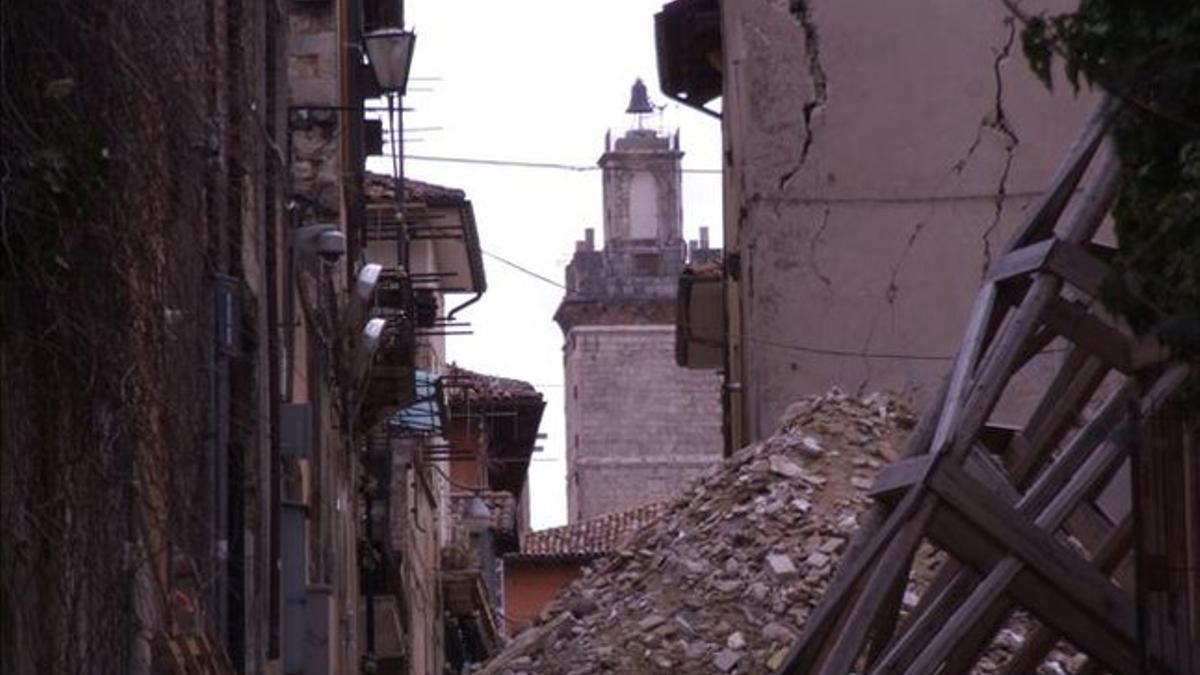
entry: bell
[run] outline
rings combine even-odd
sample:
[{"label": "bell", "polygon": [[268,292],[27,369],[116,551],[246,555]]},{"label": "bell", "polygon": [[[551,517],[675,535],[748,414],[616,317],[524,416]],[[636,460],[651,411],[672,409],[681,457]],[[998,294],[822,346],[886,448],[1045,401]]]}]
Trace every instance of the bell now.
[{"label": "bell", "polygon": [[630,102],[627,108],[626,112],[632,114],[644,114],[653,112],[654,108],[649,99],[646,87],[639,77],[632,86]]}]

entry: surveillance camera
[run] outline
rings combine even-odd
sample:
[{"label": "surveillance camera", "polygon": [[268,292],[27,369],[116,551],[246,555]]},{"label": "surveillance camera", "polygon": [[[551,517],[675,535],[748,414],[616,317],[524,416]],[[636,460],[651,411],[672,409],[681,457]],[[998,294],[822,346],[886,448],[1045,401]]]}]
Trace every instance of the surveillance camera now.
[{"label": "surveillance camera", "polygon": [[319,257],[324,263],[333,264],[340,260],[346,251],[346,243],[345,236],[334,224],[323,223],[301,227],[295,230],[293,236],[293,246],[299,252],[306,255]]}]

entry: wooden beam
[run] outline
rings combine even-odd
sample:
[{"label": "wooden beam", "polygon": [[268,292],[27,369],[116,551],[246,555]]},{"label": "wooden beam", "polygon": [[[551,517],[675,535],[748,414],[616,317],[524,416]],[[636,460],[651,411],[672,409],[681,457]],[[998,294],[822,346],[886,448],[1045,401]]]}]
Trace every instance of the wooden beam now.
[{"label": "wooden beam", "polygon": [[[1130,383],[1112,394],[1089,426],[1076,436],[1049,471],[1040,478],[1023,498],[1008,482],[1006,476],[979,451],[970,454],[967,465],[972,467],[972,475],[989,487],[991,492],[1010,504],[1020,504],[1022,513],[1035,515],[1053,501],[1054,497],[1064,491],[1072,479],[1102,471],[1115,462],[1115,458],[1102,457],[1092,461],[1100,463],[1098,468],[1085,470],[1085,464],[1093,454],[1092,449],[1102,442],[1127,409],[1136,386]],[[891,645],[879,662],[879,667],[873,672],[886,673],[899,672],[899,667],[914,658],[917,650],[933,639],[927,628],[948,624],[954,607],[942,603],[935,607],[917,610],[931,613],[931,617],[918,616],[916,625],[925,627],[925,632],[914,632],[911,626],[907,628],[899,644]],[[977,583],[973,573],[963,570],[949,581],[950,590],[945,597],[961,597]],[[1056,513],[1054,528],[1066,517]],[[964,650],[965,639],[959,639],[955,645]],[[988,634],[986,630],[977,626],[976,633]],[[1094,537],[1084,540],[1094,542]]]},{"label": "wooden beam", "polygon": [[[898,576],[879,602],[875,615],[869,630],[870,647],[867,653],[867,662],[868,666],[876,661],[893,638],[899,620],[904,598],[908,588],[910,572]],[[911,571],[915,555],[915,549],[904,562],[902,567],[907,571]]]},{"label": "wooden beam", "polygon": [[[1007,594],[1038,617],[1051,614],[1044,619],[1062,633],[1068,636],[1076,646],[1107,661],[1126,664],[1133,655],[1132,642],[1113,630],[1108,623],[1099,619],[1091,612],[1081,609],[1073,600],[1073,593],[1036,573],[1023,569],[1004,590]],[[1007,556],[1006,548],[952,508],[943,508],[938,510],[931,522],[930,533],[939,545],[954,551],[954,555],[977,569],[990,570]],[[925,675],[935,670],[919,671],[909,669],[903,672]],[[953,619],[947,619],[942,626],[951,626]]]},{"label": "wooden beam", "polygon": [[1017,602],[1052,626],[1066,637],[1077,647],[1121,675],[1143,675],[1138,667],[1134,640],[1122,638],[1107,631],[1107,624],[1096,619],[1095,615],[1082,610],[1071,602],[1071,595],[1061,593],[1059,587],[1029,570],[1025,570],[1017,576],[1009,590]]},{"label": "wooden beam", "polygon": [[836,636],[820,669],[814,672],[818,675],[844,675],[853,671],[855,662],[864,645],[868,630],[875,616],[872,610],[878,598],[900,580],[907,578],[909,568],[903,563],[910,560],[937,505],[937,498],[923,490],[917,489],[909,494],[921,495],[921,502],[916,511],[889,543],[875,568],[867,579],[845,622]]},{"label": "wooden beam", "polygon": [[[1059,635],[1054,631],[1043,624],[1036,627],[1030,634],[1023,647],[1006,665],[1001,675],[1024,675],[1035,671],[1037,667],[1058,642]],[[1133,525],[1131,516],[1125,518],[1117,527],[1112,530],[1097,550],[1092,559],[1093,564],[1104,573],[1111,575],[1129,552],[1132,539]]]},{"label": "wooden beam", "polygon": [[[1022,563],[1012,556],[999,562],[972,591],[967,601],[943,622],[945,627],[935,640],[929,641],[907,672],[933,672],[937,665],[948,659],[955,661],[950,665],[961,665],[966,656],[975,654],[1009,611],[1001,595],[1021,570]],[[1080,443],[1066,453],[1056,466],[1020,502],[1020,512],[1013,512],[1011,517],[1018,519],[1042,511],[1034,524],[1048,531],[1056,530],[1090,489],[1121,460],[1121,450],[1112,444],[1106,444],[1106,452],[1090,453],[1091,443]],[[1004,482],[1003,476],[988,477],[989,469],[984,456],[972,453],[984,461],[976,464],[976,472],[984,475],[993,486]],[[1123,412],[1121,399],[1115,396],[1109,407]],[[997,496],[1007,502],[1015,501],[1011,494]],[[1072,479],[1062,486],[1068,476]],[[938,477],[934,477],[936,490]]]},{"label": "wooden beam", "polygon": [[903,492],[922,482],[933,463],[933,457],[929,455],[908,458],[885,466],[877,475],[869,494],[873,498],[877,500],[892,501],[901,497]]},{"label": "wooden beam", "polygon": [[1070,199],[1098,148],[1101,144],[1118,107],[1116,99],[1106,95],[1097,105],[1063,158],[1050,181],[1049,187],[1029,209],[1030,216],[1018,229],[1004,250],[1012,251],[1052,235],[1055,225]]},{"label": "wooden beam", "polygon": [[1002,328],[989,352],[980,365],[979,370],[966,393],[960,417],[954,420],[954,437],[945,439],[954,444],[954,452],[961,456],[970,448],[975,437],[990,415],[1006,385],[1024,345],[1039,325],[1045,309],[1058,295],[1061,281],[1048,275],[1038,274],[1024,299],[1008,323]]},{"label": "wooden beam", "polygon": [[1052,253],[1056,247],[1062,244],[1060,240],[1049,238],[1009,252],[997,259],[988,269],[985,281],[998,283],[1033,272],[1042,270],[1050,259]]},{"label": "wooden beam", "polygon": [[[1048,532],[1030,523],[1018,512],[993,495],[966,474],[947,463],[932,475],[931,484],[935,491],[987,536],[993,538],[1013,557],[1011,573],[1006,571],[998,575],[1016,574],[1023,567],[1027,567],[1062,591],[1067,601],[1092,614],[1117,634],[1133,641],[1135,633],[1133,606],[1129,597],[1115,587],[1103,576],[1067,549]],[[1078,644],[1079,636],[1071,634],[1070,638]],[[954,547],[952,541],[948,549],[953,555]],[[1091,475],[1080,477],[1085,482]]]},{"label": "wooden beam", "polygon": [[1132,337],[1099,317],[1089,313],[1089,307],[1081,303],[1056,298],[1047,310],[1045,317],[1046,324],[1057,333],[1103,360],[1113,368],[1127,374],[1134,373]]},{"label": "wooden beam", "polygon": [[1025,427],[1025,431],[1016,437],[1007,452],[1006,462],[1019,488],[1024,488],[1068,430],[1070,422],[1075,419],[1103,380],[1108,370],[1101,361],[1077,346],[1072,346],[1057,373]]},{"label": "wooden beam", "polygon": [[[898,636],[889,643],[881,655],[871,666],[870,675],[895,675],[901,672],[904,664],[910,663],[917,653],[940,629],[953,611],[966,597],[969,590],[979,581],[979,575],[973,568],[961,565],[957,559],[950,558],[945,561],[938,575],[930,586]],[[931,525],[931,530],[938,529]]]},{"label": "wooden beam", "polygon": [[[833,578],[819,602],[810,615],[801,638],[795,643],[777,673],[807,673],[818,655],[829,632],[839,619],[849,595],[855,586],[859,576],[886,540],[886,535],[880,535],[880,530],[893,527],[903,522],[904,515],[896,513],[905,502],[902,498],[901,503],[891,512],[878,501],[865,516],[846,550],[841,557]],[[947,394],[949,380],[944,378],[937,395],[923,413],[905,449],[904,456],[908,458],[928,453]]]},{"label": "wooden beam", "polygon": [[[1034,273],[1031,287],[1007,325],[998,336],[981,365],[959,419],[954,420],[957,432],[953,440],[955,454],[962,457],[969,450],[978,431],[991,414],[1011,375],[1026,343],[1044,319],[1046,310],[1056,300],[1062,285],[1062,279],[1046,273]],[[1097,175],[1079,197],[1080,205],[1064,228],[1064,238],[1070,241],[1080,241],[1088,239],[1093,235],[1115,198],[1118,185],[1119,165],[1111,152],[1106,152],[1097,171]]]},{"label": "wooden beam", "polygon": [[1100,297],[1102,286],[1110,271],[1109,266],[1091,254],[1085,246],[1073,242],[1057,240],[1057,244],[1049,253],[1046,260],[1047,267],[1065,281],[1090,297]]},{"label": "wooden beam", "polygon": [[952,370],[946,393],[946,399],[931,444],[931,452],[939,454],[951,439],[951,433],[957,423],[960,410],[966,397],[971,377],[981,356],[984,352],[984,343],[988,326],[994,313],[998,312],[996,305],[997,288],[994,283],[986,283],[976,297],[963,339]]},{"label": "wooden beam", "polygon": [[840,620],[853,588],[858,585],[861,578],[881,564],[879,557],[890,545],[895,537],[905,531],[905,526],[921,507],[927,492],[924,488],[910,490],[881,525],[865,543],[854,558],[839,566],[821,601],[810,615],[800,638],[793,647],[778,671],[781,675],[807,675],[812,672],[826,640]]}]

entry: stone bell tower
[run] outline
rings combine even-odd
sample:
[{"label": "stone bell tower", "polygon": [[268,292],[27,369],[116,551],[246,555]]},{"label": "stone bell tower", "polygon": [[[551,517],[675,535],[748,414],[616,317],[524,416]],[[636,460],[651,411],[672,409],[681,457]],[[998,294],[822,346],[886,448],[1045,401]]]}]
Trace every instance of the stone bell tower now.
[{"label": "stone bell tower", "polygon": [[633,250],[643,253],[682,250],[681,157],[678,134],[668,137],[652,129],[643,128],[645,116],[653,111],[646,96],[645,87],[639,79],[633,87],[633,100],[628,110],[638,118],[637,127],[630,129],[612,144],[610,135],[606,137],[605,151],[598,162],[603,174],[604,218],[605,246]]},{"label": "stone bell tower", "polygon": [[[609,132],[599,164],[603,177],[603,249],[598,249],[591,229],[579,243],[567,271],[567,292],[555,316],[564,333],[569,520],[573,522],[667,498],[687,479],[722,459],[720,376],[711,372],[684,369],[676,365],[674,355],[674,318],[678,278],[687,262],[688,248],[683,237],[681,151],[678,136],[647,127],[647,118],[656,112],[640,79],[633,85],[627,113],[633,116],[630,127],[615,142]],[[692,256],[715,257],[704,242],[703,251],[693,247]]]}]

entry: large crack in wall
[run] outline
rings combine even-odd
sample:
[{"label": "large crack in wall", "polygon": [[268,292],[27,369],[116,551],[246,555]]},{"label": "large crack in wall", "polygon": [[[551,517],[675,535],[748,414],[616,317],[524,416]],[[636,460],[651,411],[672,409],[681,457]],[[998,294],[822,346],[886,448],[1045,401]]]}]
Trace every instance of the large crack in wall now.
[{"label": "large crack in wall", "polygon": [[804,123],[804,135],[799,158],[794,166],[780,177],[779,185],[781,190],[786,189],[787,185],[805,163],[815,139],[813,128],[813,118],[816,111],[825,105],[828,95],[828,78],[821,59],[820,42],[820,35],[813,16],[809,0],[792,0],[791,11],[802,28],[805,38],[804,45],[807,69],[812,85],[812,95],[802,106],[802,115]]},{"label": "large crack in wall", "polygon": [[991,221],[982,234],[983,260],[981,276],[985,276],[992,260],[991,236],[999,224],[1003,216],[1008,187],[1008,180],[1020,138],[1012,127],[1004,106],[1004,84],[1002,69],[1004,62],[1009,59],[1016,36],[1016,24],[1009,17],[1005,22],[1008,32],[1004,43],[996,52],[992,65],[995,87],[992,107],[982,120],[976,132],[975,137],[964,155],[953,167],[955,173],[961,173],[983,141],[985,133],[990,130],[1000,135],[1005,153],[1005,158],[993,197],[993,212]]}]

